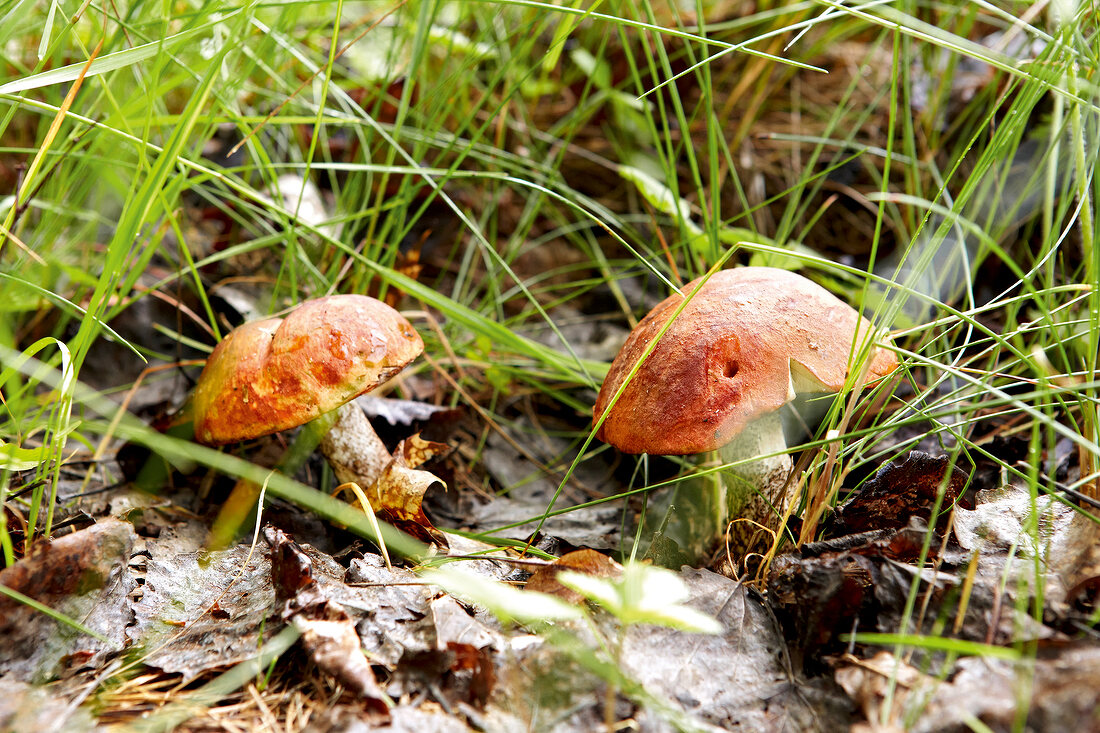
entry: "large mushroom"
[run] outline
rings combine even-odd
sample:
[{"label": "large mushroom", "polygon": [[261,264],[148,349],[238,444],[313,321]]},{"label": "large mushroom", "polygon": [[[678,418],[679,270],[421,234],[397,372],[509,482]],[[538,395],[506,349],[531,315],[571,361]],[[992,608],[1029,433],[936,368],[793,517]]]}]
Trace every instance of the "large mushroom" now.
[{"label": "large mushroom", "polygon": [[231,332],[212,352],[195,388],[192,405],[196,440],[204,444],[217,445],[251,439],[318,420],[335,420],[321,441],[321,452],[328,458],[338,480],[368,486],[381,474],[390,458],[384,445],[374,432],[362,410],[353,403],[354,398],[384,383],[424,351],[422,340],[410,323],[394,309],[371,297],[359,295],[335,295],[307,301],[286,316],[247,323]]},{"label": "large mushroom", "polygon": [[[610,368],[593,409],[597,425],[603,419],[597,437],[629,454],[682,455],[716,451],[723,462],[739,464],[730,470],[739,481],[725,492],[728,517],[748,519],[774,529],[789,498],[784,493],[792,467],[779,410],[799,394],[841,391],[852,369],[862,369],[861,358],[868,358],[866,381],[881,379],[897,368],[897,358],[890,350],[868,346],[875,337],[872,324],[826,290],[800,275],[774,268],[746,267],[721,271],[706,279],[696,279],[656,306],[631,333]],[[640,359],[687,298],[688,302],[641,364]]]}]

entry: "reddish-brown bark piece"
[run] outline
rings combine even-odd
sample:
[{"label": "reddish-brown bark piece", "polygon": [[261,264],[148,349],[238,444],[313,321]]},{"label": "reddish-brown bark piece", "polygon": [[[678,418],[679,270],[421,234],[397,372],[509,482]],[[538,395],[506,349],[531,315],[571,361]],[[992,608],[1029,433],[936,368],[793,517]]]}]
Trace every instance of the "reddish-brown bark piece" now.
[{"label": "reddish-brown bark piece", "polygon": [[[611,366],[594,407],[595,421],[599,420],[639,359],[686,298],[691,298],[626,387],[600,429],[598,437],[625,452],[673,455],[700,453],[724,446],[752,421],[783,406],[790,399],[792,368],[798,381],[815,383],[817,391],[840,391],[848,374],[850,357],[872,333],[873,326],[848,305],[808,279],[788,271],[762,267],[745,267],[717,272],[704,283],[700,277],[656,306],[634,329]],[[898,367],[894,353],[876,347],[868,372],[868,382],[884,377]]]},{"label": "reddish-brown bark piece", "polygon": [[936,456],[920,451],[912,451],[903,459],[895,460],[881,467],[852,498],[838,508],[830,525],[830,531],[838,535],[856,533],[888,528],[900,528],[906,526],[914,515],[928,522],[938,497],[942,493],[936,527],[940,532],[945,531],[954,505],[958,502],[967,509],[974,509],[973,502],[966,498],[959,500],[966,487],[968,474],[945,455]]},{"label": "reddish-brown bark piece", "polygon": [[283,319],[272,318],[243,325],[227,336],[211,354],[194,393],[195,435],[200,442],[215,445],[248,439],[304,424],[386,381],[422,352],[424,343],[409,322],[395,310],[371,297],[359,295],[337,295],[307,301]]}]

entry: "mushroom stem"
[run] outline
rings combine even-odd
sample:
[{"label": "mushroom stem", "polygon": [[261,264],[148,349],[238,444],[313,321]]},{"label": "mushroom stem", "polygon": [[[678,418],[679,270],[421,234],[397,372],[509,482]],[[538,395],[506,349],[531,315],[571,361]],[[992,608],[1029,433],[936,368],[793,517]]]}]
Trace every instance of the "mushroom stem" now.
[{"label": "mushroom stem", "polygon": [[[339,483],[355,482],[365,489],[371,487],[392,459],[385,445],[376,434],[364,412],[353,400],[332,411],[324,414],[304,425],[302,433],[279,462],[279,470],[292,474],[298,469],[318,445],[321,453],[328,461]],[[252,512],[259,495],[259,487],[248,481],[243,480],[238,482],[222,507],[212,526],[210,547],[216,549],[227,547]]]},{"label": "mushroom stem", "polygon": [[[736,538],[740,537],[750,545],[750,538],[760,529],[751,522],[758,523],[769,529],[775,529],[789,499],[785,494],[793,463],[787,452],[780,411],[776,411],[762,416],[748,425],[736,439],[718,449],[719,458],[725,463],[739,463],[726,469],[726,506],[730,520],[735,521],[732,534]],[[736,522],[740,518],[750,522]]]},{"label": "mushroom stem", "polygon": [[365,489],[374,484],[392,458],[385,445],[376,434],[364,412],[353,400],[341,406],[338,410],[335,422],[321,440],[320,451],[329,462],[339,483],[355,482]]}]

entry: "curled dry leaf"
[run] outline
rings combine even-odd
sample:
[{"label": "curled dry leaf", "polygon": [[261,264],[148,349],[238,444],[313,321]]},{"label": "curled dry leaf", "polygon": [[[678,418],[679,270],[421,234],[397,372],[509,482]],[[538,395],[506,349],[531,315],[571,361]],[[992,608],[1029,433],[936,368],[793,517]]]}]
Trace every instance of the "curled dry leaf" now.
[{"label": "curled dry leaf", "polygon": [[447,542],[443,534],[434,527],[423,511],[422,504],[424,495],[431,486],[444,483],[430,471],[418,470],[419,466],[448,450],[447,445],[421,439],[417,434],[399,443],[391,459],[367,493],[372,508],[379,517],[419,539],[446,546]]},{"label": "curled dry leaf", "polygon": [[321,601],[298,611],[291,621],[301,634],[301,644],[318,667],[381,711],[385,710],[384,695],[375,678],[373,671],[362,650],[362,646],[354,620],[343,607],[333,601]]},{"label": "curled dry leaf", "polygon": [[394,460],[409,468],[416,468],[433,459],[442,455],[450,449],[446,444],[425,440],[416,434],[400,442],[396,448],[393,456]]},{"label": "curled dry leaf", "polygon": [[313,573],[313,562],[302,548],[283,531],[268,524],[264,529],[264,536],[271,549],[271,574],[277,597],[281,599],[295,598],[300,591],[316,584]]},{"label": "curled dry leaf", "polygon": [[585,599],[581,594],[561,584],[557,579],[559,573],[566,570],[600,578],[615,579],[622,575],[623,569],[621,565],[605,555],[590,549],[582,549],[564,555],[553,562],[537,570],[527,582],[525,589],[554,595],[570,603],[579,604]]},{"label": "curled dry leaf", "polygon": [[888,652],[882,651],[869,659],[859,659],[848,654],[842,658],[835,674],[836,681],[859,707],[868,721],[887,721],[888,729],[901,730],[900,715],[910,695],[924,687],[923,693],[928,695],[928,689],[935,686],[936,680],[925,675]]}]

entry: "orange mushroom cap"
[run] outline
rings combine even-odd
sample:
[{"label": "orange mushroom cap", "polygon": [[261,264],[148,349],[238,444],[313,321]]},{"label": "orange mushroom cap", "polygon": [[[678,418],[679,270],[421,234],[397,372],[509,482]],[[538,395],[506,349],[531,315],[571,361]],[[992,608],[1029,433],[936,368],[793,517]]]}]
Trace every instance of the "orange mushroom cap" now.
[{"label": "orange mushroom cap", "polygon": [[373,298],[360,295],[335,295],[307,301],[284,318],[274,318],[248,323],[234,330],[212,351],[194,391],[195,436],[200,443],[216,445],[253,438],[304,424],[387,381],[423,351],[423,342],[411,324],[394,309]]},{"label": "orange mushroom cap", "polygon": [[[701,277],[657,305],[632,331],[610,368],[593,409],[597,422],[646,349],[688,295],[698,289],[627,386],[599,430],[598,438],[628,453],[679,455],[715,450],[731,441],[752,421],[783,406],[791,399],[792,366],[796,383],[812,383],[817,391],[840,391],[846,379],[854,342],[866,340],[874,327],[854,310],[814,282],[789,271],[763,267],[745,267],[717,272],[700,287]],[[896,356],[886,349],[873,348],[867,381],[883,378],[898,367]]]}]

